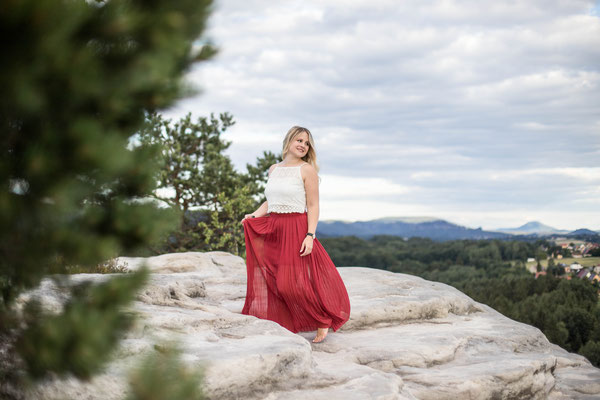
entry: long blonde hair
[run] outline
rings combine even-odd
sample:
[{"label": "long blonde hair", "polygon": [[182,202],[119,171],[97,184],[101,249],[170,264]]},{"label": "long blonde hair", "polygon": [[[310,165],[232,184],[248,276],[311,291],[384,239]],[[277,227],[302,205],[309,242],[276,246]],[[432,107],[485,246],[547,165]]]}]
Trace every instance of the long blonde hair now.
[{"label": "long blonde hair", "polygon": [[284,160],[289,150],[289,146],[296,137],[303,132],[307,132],[308,140],[310,145],[306,155],[302,157],[302,160],[312,165],[315,169],[318,174],[319,170],[319,167],[317,163],[317,160],[314,142],[311,132],[306,128],[298,126],[294,126],[289,129],[283,141],[282,158]]}]

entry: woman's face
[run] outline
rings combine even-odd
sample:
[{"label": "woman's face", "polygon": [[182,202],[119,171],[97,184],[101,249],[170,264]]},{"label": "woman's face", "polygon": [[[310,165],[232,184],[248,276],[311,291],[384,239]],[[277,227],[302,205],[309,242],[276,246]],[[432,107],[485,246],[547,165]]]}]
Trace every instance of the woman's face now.
[{"label": "woman's face", "polygon": [[301,132],[290,142],[289,146],[288,151],[295,155],[296,157],[300,158],[304,157],[307,153],[309,149],[310,145],[308,135],[306,132]]}]

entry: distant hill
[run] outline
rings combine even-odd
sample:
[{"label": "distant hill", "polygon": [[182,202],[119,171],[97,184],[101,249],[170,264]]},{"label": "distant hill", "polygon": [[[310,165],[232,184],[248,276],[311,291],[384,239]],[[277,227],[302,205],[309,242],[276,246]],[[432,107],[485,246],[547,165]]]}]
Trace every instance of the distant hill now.
[{"label": "distant hill", "polygon": [[345,221],[320,221],[317,228],[317,236],[325,237],[342,236],[348,236],[353,235],[358,237],[367,238],[380,234],[407,237],[424,237],[436,240],[477,239],[491,239],[495,238],[502,239],[508,238],[511,236],[505,233],[484,231],[480,228],[474,229],[454,224],[444,220],[428,217],[389,217],[368,221],[347,222]]},{"label": "distant hill", "polygon": [[422,216],[420,217],[387,217],[379,218],[371,221],[376,221],[385,223],[394,222],[416,223],[427,222],[431,222],[435,221],[440,220],[439,218]]},{"label": "distant hill", "polygon": [[375,235],[389,235],[405,237],[423,237],[441,241],[467,239],[499,239],[536,240],[542,237],[554,237],[558,235],[583,237],[595,241],[600,240],[600,232],[582,228],[572,231],[557,229],[537,221],[531,221],[517,228],[507,228],[490,231],[486,231],[481,228],[474,229],[455,224],[442,219],[433,217],[423,216],[419,217],[387,217],[366,221],[351,222],[335,220],[320,221],[317,228],[317,237],[324,237],[348,236],[352,235],[363,238],[369,238]]},{"label": "distant hill", "polygon": [[569,236],[582,235],[596,235],[600,234],[600,231],[594,231],[589,229],[581,228],[583,229],[578,229],[574,231],[568,233]]},{"label": "distant hill", "polygon": [[521,226],[517,228],[504,228],[494,230],[500,232],[521,235],[537,234],[538,235],[563,234],[569,233],[569,230],[561,230],[541,223],[537,221],[530,221]]}]

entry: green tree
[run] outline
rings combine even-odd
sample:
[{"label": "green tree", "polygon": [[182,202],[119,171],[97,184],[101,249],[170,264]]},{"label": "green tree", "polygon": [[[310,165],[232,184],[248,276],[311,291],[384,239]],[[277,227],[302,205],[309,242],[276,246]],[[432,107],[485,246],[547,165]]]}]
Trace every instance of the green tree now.
[{"label": "green tree", "polygon": [[547,255],[545,251],[541,250],[538,250],[536,253],[535,258],[537,265],[538,271],[542,270],[541,261],[547,259]]},{"label": "green tree", "polygon": [[256,165],[246,164],[247,174],[241,176],[243,184],[249,188],[249,192],[251,193],[255,203],[252,206],[252,211],[260,206],[266,199],[264,192],[265,187],[268,177],[268,170],[270,166],[280,161],[281,161],[281,153],[276,154],[269,151],[264,151],[262,155],[257,158]]},{"label": "green tree", "polygon": [[247,163],[248,173],[241,173],[236,171],[230,158],[224,153],[232,143],[223,138],[223,134],[235,123],[232,116],[227,113],[221,113],[218,118],[211,114],[209,118],[201,117],[193,121],[190,113],[176,122],[151,112],[138,136],[141,147],[162,146],[161,155],[155,162],[163,166],[156,176],[159,183],[158,189],[167,189],[173,192],[172,196],[152,194],[155,199],[180,212],[180,223],[178,228],[170,233],[153,252],[158,253],[194,250],[222,250],[240,255],[244,253],[244,234],[239,222],[243,216],[258,207],[267,177],[268,166],[277,161],[275,155],[269,152],[264,152],[263,156],[258,158],[256,167]]},{"label": "green tree", "polygon": [[593,365],[598,366],[600,365],[600,342],[590,340],[581,348],[580,353],[588,359]]},{"label": "green tree", "polygon": [[157,176],[159,182],[158,189],[173,189],[174,196],[154,194],[154,198],[184,212],[191,208],[216,203],[218,194],[224,192],[229,198],[240,182],[231,160],[223,153],[232,143],[223,139],[222,134],[235,123],[232,116],[224,112],[217,118],[213,115],[208,118],[202,117],[192,122],[191,113],[175,122],[156,113],[150,113],[147,118],[147,122],[138,135],[143,148],[162,144],[162,156],[156,161],[163,165]]},{"label": "green tree", "polygon": [[548,260],[548,264],[547,271],[550,273],[555,276],[561,276],[565,275],[565,270],[563,266],[557,265],[553,257]]},{"label": "green tree", "polygon": [[197,224],[198,233],[192,232],[192,238],[202,241],[203,249],[209,251],[217,250],[226,251],[242,256],[245,254],[245,239],[243,229],[240,224],[240,220],[245,213],[253,207],[253,202],[249,192],[248,187],[244,186],[236,189],[229,198],[224,192],[219,193],[217,197],[217,201],[213,204],[213,208],[209,210],[209,218],[207,222],[202,221]]},{"label": "green tree", "polygon": [[[60,314],[49,314],[32,301],[22,316],[14,310],[15,298],[25,290],[36,287],[47,274],[68,272],[71,266],[92,266],[115,255],[140,249],[172,228],[173,214],[143,200],[156,188],[155,173],[162,167],[155,163],[160,151],[158,146],[128,148],[129,138],[141,129],[147,111],[164,109],[185,94],[183,76],[193,63],[210,58],[216,52],[210,45],[192,46],[204,31],[211,8],[211,0],[158,0],[147,2],[137,0],[85,1],[16,0],[0,4],[0,33],[4,39],[0,48],[3,58],[0,64],[0,142],[0,177],[4,189],[0,191],[0,355],[0,381],[18,385],[21,374],[13,367],[23,367],[32,378],[44,377],[49,372],[87,378],[98,370],[132,320],[120,309],[130,301],[147,279],[147,271],[125,275],[97,285],[87,284],[71,288],[71,299]],[[6,391],[0,397],[14,396]]]}]

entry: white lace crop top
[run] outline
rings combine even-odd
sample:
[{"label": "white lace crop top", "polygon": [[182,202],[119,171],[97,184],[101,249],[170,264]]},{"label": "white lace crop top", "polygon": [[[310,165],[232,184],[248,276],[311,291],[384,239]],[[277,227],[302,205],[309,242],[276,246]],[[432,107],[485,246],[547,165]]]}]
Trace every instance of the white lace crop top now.
[{"label": "white lace crop top", "polygon": [[306,211],[306,195],[303,181],[300,169],[305,163],[298,166],[288,167],[276,166],[270,173],[265,189],[268,206],[267,212],[286,213],[299,212],[301,213]]}]

